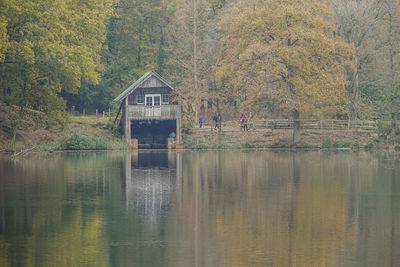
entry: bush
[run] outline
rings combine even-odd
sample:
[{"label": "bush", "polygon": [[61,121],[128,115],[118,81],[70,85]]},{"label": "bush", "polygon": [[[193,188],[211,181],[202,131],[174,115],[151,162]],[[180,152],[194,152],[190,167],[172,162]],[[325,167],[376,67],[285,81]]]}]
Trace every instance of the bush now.
[{"label": "bush", "polygon": [[196,148],[199,149],[207,149],[208,148],[207,144],[203,143],[205,142],[200,141],[200,143],[199,141]]},{"label": "bush", "polygon": [[358,141],[354,141],[352,144],[352,149],[355,150],[359,150],[361,146],[359,142]]},{"label": "bush", "polygon": [[186,134],[190,134],[193,133],[193,121],[183,121],[181,126],[182,128],[182,133]]},{"label": "bush", "polygon": [[387,124],[382,123],[384,122],[378,121],[377,128],[378,133],[379,137],[383,138],[386,141],[388,137],[391,133],[391,125]]},{"label": "bush", "polygon": [[332,145],[332,140],[328,137],[323,137],[322,142],[322,147],[325,148],[330,148]]},{"label": "bush", "polygon": [[250,143],[246,142],[243,144],[243,148],[254,148],[254,145]]},{"label": "bush", "polygon": [[354,143],[350,140],[338,140],[340,141],[336,141],[334,144],[335,147],[338,148],[351,148],[353,144]]},{"label": "bush", "polygon": [[400,127],[396,127],[395,132],[396,136],[400,135]]},{"label": "bush", "polygon": [[90,137],[83,135],[79,133],[73,133],[71,136],[63,140],[61,144],[61,148],[65,150],[98,150],[107,149],[108,147],[108,142],[106,139],[99,137]]}]

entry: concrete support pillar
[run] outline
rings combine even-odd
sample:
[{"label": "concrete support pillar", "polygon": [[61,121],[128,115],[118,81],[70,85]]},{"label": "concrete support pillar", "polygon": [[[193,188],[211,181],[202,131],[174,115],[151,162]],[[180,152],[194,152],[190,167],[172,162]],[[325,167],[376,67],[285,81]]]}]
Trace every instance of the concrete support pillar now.
[{"label": "concrete support pillar", "polygon": [[132,182],[131,171],[132,163],[131,158],[132,160],[131,153],[127,153],[126,155],[125,162],[125,187],[126,193],[125,191],[126,201],[126,208],[128,211],[129,205],[129,201],[132,197],[130,194],[132,190]]},{"label": "concrete support pillar", "polygon": [[131,142],[129,147],[130,147],[131,150],[138,150],[139,146],[138,148],[138,139],[133,138],[129,140],[131,141],[129,142]]},{"label": "concrete support pillar", "polygon": [[177,139],[176,141],[177,145],[181,145],[182,143],[182,134],[181,127],[182,113],[180,109],[177,115],[176,122],[176,139]]},{"label": "concrete support pillar", "polygon": [[126,121],[125,134],[126,140],[129,146],[131,143],[131,122],[129,118]]},{"label": "concrete support pillar", "polygon": [[122,115],[121,119],[123,134],[125,138],[126,135],[126,129],[125,131],[126,127],[126,108],[124,104],[125,103],[120,104],[123,105],[122,108]]},{"label": "concrete support pillar", "polygon": [[168,148],[168,149],[172,149],[176,148],[176,139],[174,138],[167,138]]},{"label": "concrete support pillar", "polygon": [[125,113],[124,120],[124,133],[126,140],[127,144],[130,145],[131,137],[131,123],[128,112],[128,97],[126,97],[124,101],[124,115]]}]

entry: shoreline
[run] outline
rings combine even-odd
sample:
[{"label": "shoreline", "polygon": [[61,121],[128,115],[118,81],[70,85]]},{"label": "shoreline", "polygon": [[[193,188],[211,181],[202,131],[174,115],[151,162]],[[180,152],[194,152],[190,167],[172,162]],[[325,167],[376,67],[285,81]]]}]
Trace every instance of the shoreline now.
[{"label": "shoreline", "polygon": [[[390,146],[381,147],[370,149],[360,148],[362,149],[342,148],[331,148],[309,147],[264,147],[242,148],[189,148],[177,149],[173,148],[151,149],[131,149],[127,148],[123,149],[103,149],[99,150],[93,149],[84,150],[86,149],[76,150],[56,150],[52,151],[40,150],[30,151],[27,153],[22,153],[21,156],[29,154],[39,154],[68,153],[97,152],[102,153],[107,152],[159,152],[157,151],[164,152],[166,151],[171,152],[183,152],[194,151],[198,152],[205,151],[256,151],[279,152],[309,152],[313,151],[330,152],[392,152],[400,152],[400,146],[388,147]],[[0,154],[13,156],[14,152],[12,151],[0,151]]]},{"label": "shoreline", "polygon": [[[183,128],[183,151],[215,150],[249,150],[284,151],[315,151],[319,150],[328,151],[400,151],[400,138],[396,135],[396,143],[390,142],[377,131],[370,131],[350,129],[327,130],[319,129],[301,129],[301,141],[297,143],[292,142],[293,129],[279,129],[259,128],[243,131],[234,122],[230,122],[232,126],[225,126],[219,131],[212,130],[212,127],[195,128]],[[35,152],[42,152],[51,153],[56,152],[123,151],[130,150],[124,139],[116,130],[112,130],[112,118],[100,118],[88,117],[71,117],[70,121],[64,128],[57,131],[50,131],[39,128],[35,130],[18,132],[19,139],[13,145],[9,136],[5,135],[0,140],[0,153],[19,154]],[[140,151],[153,150],[155,149],[139,149]]]}]

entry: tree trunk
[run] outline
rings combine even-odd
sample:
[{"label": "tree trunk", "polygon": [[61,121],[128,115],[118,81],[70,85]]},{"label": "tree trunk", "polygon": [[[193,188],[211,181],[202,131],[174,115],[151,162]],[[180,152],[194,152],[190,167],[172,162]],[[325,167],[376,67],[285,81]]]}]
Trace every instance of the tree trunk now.
[{"label": "tree trunk", "polygon": [[391,141],[394,145],[395,142],[396,132],[396,124],[397,118],[396,114],[392,113],[391,120]]},{"label": "tree trunk", "polygon": [[196,104],[194,104],[194,124],[198,123],[199,114],[198,109],[198,105]]},{"label": "tree trunk", "polygon": [[193,0],[193,66],[194,92],[191,94],[194,96],[194,100],[195,104],[194,103],[195,115],[194,113],[195,119],[195,123],[197,123],[198,119],[198,109],[197,111],[198,103],[198,87],[197,66],[197,0]]},{"label": "tree trunk", "polygon": [[297,143],[301,141],[300,130],[300,129],[299,111],[296,109],[295,109],[292,111],[293,123],[293,143]]},{"label": "tree trunk", "polygon": [[355,69],[353,79],[353,106],[352,111],[350,116],[351,120],[357,120],[358,116],[359,103],[359,63],[357,49],[355,49],[354,54],[354,63],[356,68]]},{"label": "tree trunk", "polygon": [[217,99],[217,108],[218,124],[218,130],[221,131],[222,127],[222,115],[221,117],[220,112],[219,99]]},{"label": "tree trunk", "polygon": [[394,43],[392,37],[394,33],[393,32],[393,28],[392,13],[390,12],[388,12],[389,18],[389,31],[388,35],[389,51],[390,64],[391,78],[391,86],[393,86],[395,75],[394,64],[394,60],[393,60],[395,52],[394,49]]}]

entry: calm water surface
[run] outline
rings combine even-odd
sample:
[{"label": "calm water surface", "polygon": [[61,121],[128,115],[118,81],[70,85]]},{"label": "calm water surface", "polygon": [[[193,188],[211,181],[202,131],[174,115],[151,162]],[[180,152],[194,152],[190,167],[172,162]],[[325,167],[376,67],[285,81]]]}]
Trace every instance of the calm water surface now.
[{"label": "calm water surface", "polygon": [[400,162],[398,154],[298,152],[256,152],[153,152],[132,153],[61,153],[48,156],[35,155],[14,161],[0,155],[0,266],[237,266],[400,266]]}]

